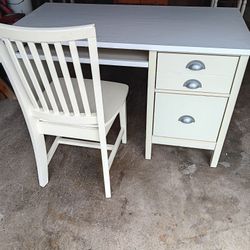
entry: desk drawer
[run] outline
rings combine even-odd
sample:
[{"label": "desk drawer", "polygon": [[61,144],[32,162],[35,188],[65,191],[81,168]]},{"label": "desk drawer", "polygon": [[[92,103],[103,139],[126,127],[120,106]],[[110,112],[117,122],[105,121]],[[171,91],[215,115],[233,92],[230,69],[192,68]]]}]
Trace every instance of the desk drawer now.
[{"label": "desk drawer", "polygon": [[238,61],[238,57],[203,55],[180,54],[164,53],[158,53],[158,61],[156,85],[156,89],[165,89],[174,90],[203,92],[220,93],[229,93],[231,88]]},{"label": "desk drawer", "polygon": [[219,97],[196,96],[186,95],[181,95],[160,93],[156,93],[154,121],[154,130],[153,134],[156,136],[160,136],[205,141],[216,142],[227,101],[227,98]]}]

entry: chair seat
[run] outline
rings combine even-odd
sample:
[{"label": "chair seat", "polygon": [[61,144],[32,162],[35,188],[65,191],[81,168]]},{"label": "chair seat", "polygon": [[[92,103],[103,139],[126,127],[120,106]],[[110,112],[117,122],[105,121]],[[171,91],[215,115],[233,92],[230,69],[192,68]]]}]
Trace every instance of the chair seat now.
[{"label": "chair seat", "polygon": [[[125,103],[128,92],[128,85],[109,81],[101,81],[102,93],[103,100],[104,116],[105,124],[107,125],[111,123],[115,118],[119,112],[123,104]],[[95,103],[93,83],[92,79],[85,79],[85,86],[89,101],[90,109],[92,113],[96,113],[96,107]],[[77,79],[75,78],[71,78],[72,83],[80,111],[80,113],[84,113],[84,109],[81,101],[80,92],[78,88]],[[65,99],[69,107],[69,112],[74,112],[70,104],[70,100],[66,90],[66,86],[65,82],[63,78],[59,78],[60,84],[61,84],[63,93],[64,93]],[[51,86],[52,92],[57,93],[53,82],[50,82]],[[60,104],[58,99],[56,99],[57,105],[59,107],[59,111],[62,111],[62,108]],[[48,96],[45,89],[44,94],[47,103],[49,104]],[[49,105],[49,109],[53,109]]]}]

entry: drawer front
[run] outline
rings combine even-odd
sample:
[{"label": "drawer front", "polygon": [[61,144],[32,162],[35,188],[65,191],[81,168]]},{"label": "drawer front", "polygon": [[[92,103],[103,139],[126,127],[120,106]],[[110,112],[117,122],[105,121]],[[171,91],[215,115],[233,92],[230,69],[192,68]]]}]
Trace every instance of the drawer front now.
[{"label": "drawer front", "polygon": [[227,101],[227,98],[219,97],[197,96],[160,93],[156,93],[155,103],[154,126],[154,130],[153,134],[156,136],[160,136],[205,141],[216,142]]},{"label": "drawer front", "polygon": [[158,61],[157,72],[156,89],[163,89],[187,91],[209,92],[216,93],[229,93],[231,88],[238,61],[238,57],[221,56],[201,55],[180,54],[164,53],[158,53]]}]

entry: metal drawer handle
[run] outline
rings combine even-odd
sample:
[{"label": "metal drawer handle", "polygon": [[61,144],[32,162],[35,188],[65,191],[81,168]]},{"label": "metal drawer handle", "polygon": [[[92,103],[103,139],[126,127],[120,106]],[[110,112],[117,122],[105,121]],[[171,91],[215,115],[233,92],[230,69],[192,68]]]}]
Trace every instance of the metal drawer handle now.
[{"label": "metal drawer handle", "polygon": [[184,115],[182,116],[177,120],[185,124],[190,124],[195,122],[195,120],[192,116],[186,115]]},{"label": "metal drawer handle", "polygon": [[185,87],[189,89],[194,89],[201,88],[202,86],[201,82],[197,80],[193,79],[189,79],[191,80],[187,80],[183,85]]},{"label": "metal drawer handle", "polygon": [[186,65],[186,69],[187,68],[193,71],[199,71],[205,69],[205,66],[203,62],[198,60],[194,60],[190,62]]}]

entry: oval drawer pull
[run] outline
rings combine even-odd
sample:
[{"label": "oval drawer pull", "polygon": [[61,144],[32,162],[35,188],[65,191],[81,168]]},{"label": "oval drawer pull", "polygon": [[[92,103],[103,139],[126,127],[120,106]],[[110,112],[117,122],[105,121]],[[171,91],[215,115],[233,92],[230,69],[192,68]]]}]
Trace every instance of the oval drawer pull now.
[{"label": "oval drawer pull", "polygon": [[190,124],[195,122],[195,120],[192,116],[186,115],[184,115],[182,116],[177,120],[185,124]]},{"label": "oval drawer pull", "polygon": [[203,62],[198,60],[194,60],[190,62],[186,65],[186,69],[187,68],[190,70],[195,71],[199,71],[205,69],[205,66]]},{"label": "oval drawer pull", "polygon": [[194,89],[201,88],[202,86],[201,82],[197,80],[193,79],[189,79],[191,80],[187,80],[183,85],[185,87],[189,89]]}]

